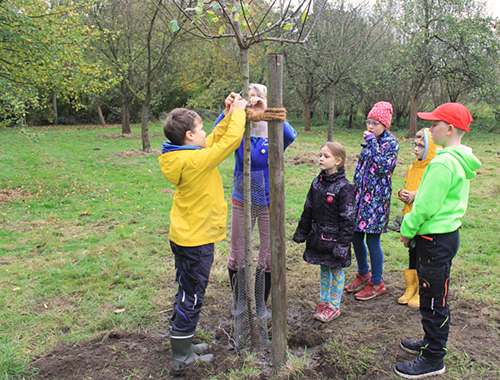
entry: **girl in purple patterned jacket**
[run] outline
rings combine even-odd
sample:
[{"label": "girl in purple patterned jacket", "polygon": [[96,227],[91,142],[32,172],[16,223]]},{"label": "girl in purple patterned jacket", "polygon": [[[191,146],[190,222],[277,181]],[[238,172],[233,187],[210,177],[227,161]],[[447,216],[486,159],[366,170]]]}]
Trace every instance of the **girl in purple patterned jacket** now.
[{"label": "girl in purple patterned jacket", "polygon": [[[387,232],[390,208],[390,201],[392,190],[391,178],[397,162],[398,144],[394,136],[388,132],[392,117],[392,105],[387,102],[377,102],[369,113],[365,122],[367,129],[364,133],[365,143],[361,152],[354,177],[354,183],[356,191],[356,220],[354,236],[352,242],[358,266],[358,269],[355,280],[345,287],[346,292],[356,292],[355,298],[359,300],[368,300],[386,293],[386,289],[382,279],[383,267],[383,254],[380,244],[381,233]],[[367,247],[370,255],[371,271],[367,258]]]}]

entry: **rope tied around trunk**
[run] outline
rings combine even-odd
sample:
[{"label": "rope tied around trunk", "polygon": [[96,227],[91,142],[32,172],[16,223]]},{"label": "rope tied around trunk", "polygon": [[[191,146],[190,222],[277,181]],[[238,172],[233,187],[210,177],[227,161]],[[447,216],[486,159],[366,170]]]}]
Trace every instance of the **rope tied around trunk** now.
[{"label": "rope tied around trunk", "polygon": [[286,121],[286,108],[268,108],[263,111],[255,111],[250,108],[246,110],[247,117],[247,121],[255,122],[264,121],[282,121],[282,122]]}]

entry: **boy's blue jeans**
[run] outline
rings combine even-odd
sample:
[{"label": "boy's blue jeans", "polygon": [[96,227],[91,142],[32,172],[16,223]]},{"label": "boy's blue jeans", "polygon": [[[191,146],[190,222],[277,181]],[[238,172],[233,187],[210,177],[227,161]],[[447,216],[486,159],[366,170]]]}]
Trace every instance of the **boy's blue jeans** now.
[{"label": "boy's blue jeans", "polygon": [[192,247],[186,247],[180,246],[170,241],[171,248],[175,258],[176,280],[178,283],[178,289],[174,303],[173,310],[173,314],[171,318],[171,327],[173,331],[186,332],[194,332],[198,323],[200,313],[204,300],[205,292],[208,282],[211,268],[214,258],[214,243]]},{"label": "boy's blue jeans", "polygon": [[[371,281],[376,285],[380,284],[383,280],[382,276],[383,272],[383,253],[380,244],[380,234],[367,233],[356,231],[355,230],[352,242],[358,266],[358,273],[361,275],[366,275],[370,269],[367,257],[367,245],[370,256],[370,260],[372,269],[371,274]],[[366,234],[366,246],[364,240]]]},{"label": "boy's blue jeans", "polygon": [[422,323],[424,334],[422,355],[432,362],[440,361],[445,355],[450,323],[450,312],[448,302],[449,278],[452,261],[458,250],[460,241],[458,229],[452,233],[419,235],[415,237],[417,256],[417,270],[420,287],[420,311],[422,318]]}]

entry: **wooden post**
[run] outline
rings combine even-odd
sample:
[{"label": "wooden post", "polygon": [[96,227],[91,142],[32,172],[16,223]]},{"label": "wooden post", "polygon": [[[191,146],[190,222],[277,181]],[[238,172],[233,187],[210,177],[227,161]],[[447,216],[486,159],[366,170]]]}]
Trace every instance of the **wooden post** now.
[{"label": "wooden post", "polygon": [[[274,374],[286,361],[287,338],[286,265],[285,230],[284,168],[283,155],[284,151],[283,122],[274,122],[269,122],[268,134],[269,154],[269,180],[270,202],[270,227],[271,249],[271,275],[272,307],[272,331],[273,365]],[[283,82],[283,54],[268,54],[268,108],[283,108],[282,88]]]}]

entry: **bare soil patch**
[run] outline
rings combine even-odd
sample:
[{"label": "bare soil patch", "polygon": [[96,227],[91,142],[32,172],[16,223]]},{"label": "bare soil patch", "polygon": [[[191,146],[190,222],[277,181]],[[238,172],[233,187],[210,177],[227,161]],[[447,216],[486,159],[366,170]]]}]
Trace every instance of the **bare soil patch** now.
[{"label": "bare soil patch", "polygon": [[[288,164],[297,165],[306,164],[316,166],[318,165],[319,155],[319,151],[311,151],[309,152],[299,153],[292,157],[285,160]],[[359,154],[355,154],[351,155],[347,155],[345,165],[348,170],[352,169],[357,163],[359,158]]]},{"label": "bare soil patch", "polygon": [[[324,324],[313,319],[313,310],[318,298],[318,286],[308,286],[316,282],[297,274],[288,278],[288,340],[289,352],[299,357],[306,353],[310,359],[311,365],[302,369],[300,376],[290,376],[284,371],[274,379],[282,380],[290,378],[311,379],[364,379],[376,380],[397,378],[393,371],[394,365],[402,361],[411,360],[413,356],[399,349],[399,341],[403,338],[421,338],[422,334],[419,311],[396,303],[403,290],[403,281],[399,273],[395,274],[389,273],[383,277],[389,292],[385,295],[366,302],[356,301],[352,294],[344,293],[341,306],[342,315],[334,321]],[[143,379],[209,379],[216,375],[218,379],[226,379],[229,370],[249,368],[245,352],[237,353],[234,348],[232,338],[232,323],[230,314],[232,299],[228,287],[211,282],[200,320],[199,329],[209,330],[213,339],[208,352],[214,354],[216,359],[214,364],[196,363],[181,377],[171,377],[169,368],[171,359],[169,340],[168,318],[164,316],[160,320],[165,327],[157,331],[138,332],[112,331],[101,335],[90,341],[77,344],[62,342],[53,350],[42,357],[35,358],[31,366],[39,371],[31,378],[36,380],[75,379],[89,379],[104,380],[132,378]],[[491,306],[462,302],[452,291],[450,295],[451,315],[451,327],[448,345],[449,355],[465,355],[473,362],[500,363],[499,311]],[[251,366],[260,372],[256,375],[249,375],[244,379],[264,379],[272,377],[272,352],[260,352],[252,358]],[[476,375],[475,379],[494,379],[497,374],[486,371]],[[354,274],[353,267],[346,271],[346,281],[350,281]],[[272,327],[268,332],[272,338]]]},{"label": "bare soil patch", "polygon": [[[97,138],[105,138],[103,139],[112,138],[141,138],[141,134],[137,133],[124,134],[120,133],[116,133],[114,134],[110,134],[98,135],[94,137]],[[150,133],[149,138],[151,138],[162,137],[159,135],[151,134]]]},{"label": "bare soil patch", "polygon": [[133,149],[129,151],[124,151],[120,153],[111,156],[122,158],[133,158],[149,156],[160,156],[161,154],[161,149],[152,149],[149,151],[144,151],[140,149]]},{"label": "bare soil patch", "polygon": [[4,203],[9,201],[18,200],[27,195],[25,191],[22,190],[22,187],[18,187],[14,189],[0,189],[0,203],[4,202]]}]

